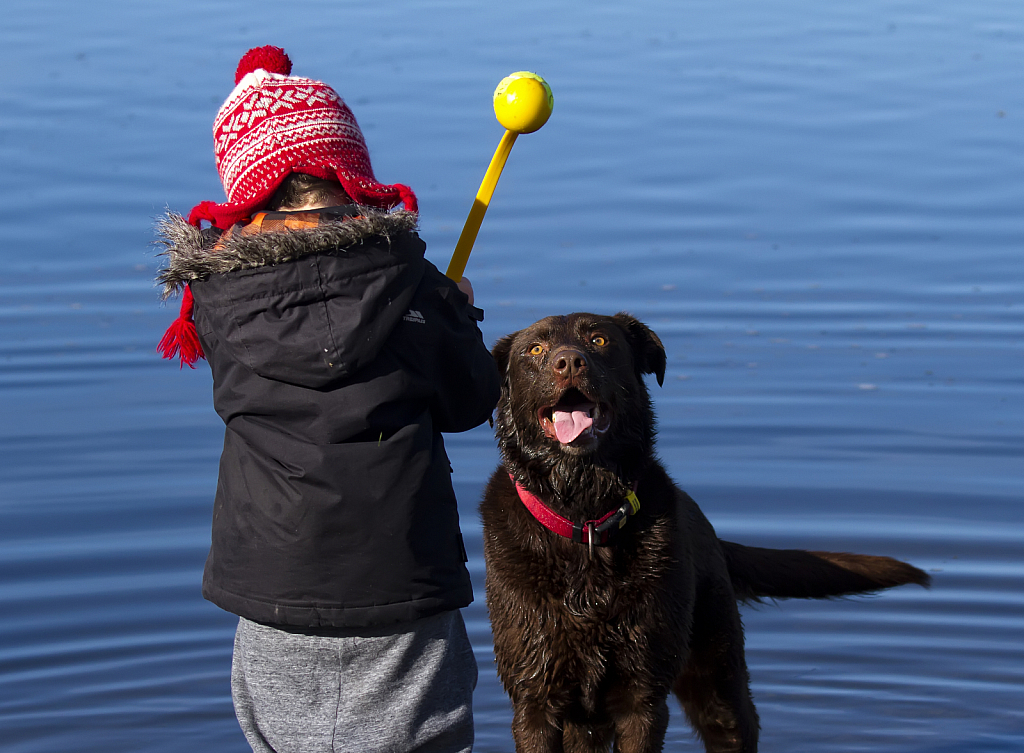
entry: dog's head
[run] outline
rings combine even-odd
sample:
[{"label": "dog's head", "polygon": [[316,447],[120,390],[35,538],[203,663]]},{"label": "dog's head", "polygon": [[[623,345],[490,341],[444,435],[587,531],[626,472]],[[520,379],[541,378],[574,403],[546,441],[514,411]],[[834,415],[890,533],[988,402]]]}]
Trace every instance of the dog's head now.
[{"label": "dog's head", "polygon": [[564,476],[579,464],[594,465],[628,474],[640,472],[636,465],[650,457],[653,450],[654,418],[643,374],[654,374],[661,385],[666,365],[665,349],[656,334],[632,316],[622,313],[611,316],[578,313],[549,317],[499,340],[492,350],[504,382],[497,412],[496,434],[507,466],[547,478],[556,468]]}]

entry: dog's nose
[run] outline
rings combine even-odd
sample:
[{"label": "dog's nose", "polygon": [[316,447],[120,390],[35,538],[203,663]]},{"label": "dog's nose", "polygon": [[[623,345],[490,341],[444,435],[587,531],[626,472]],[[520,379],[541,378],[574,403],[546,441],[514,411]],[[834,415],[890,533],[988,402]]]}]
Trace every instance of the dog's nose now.
[{"label": "dog's nose", "polygon": [[587,367],[587,363],[585,355],[581,352],[577,350],[568,348],[556,352],[553,357],[551,362],[553,371],[558,378],[568,380],[584,372]]}]

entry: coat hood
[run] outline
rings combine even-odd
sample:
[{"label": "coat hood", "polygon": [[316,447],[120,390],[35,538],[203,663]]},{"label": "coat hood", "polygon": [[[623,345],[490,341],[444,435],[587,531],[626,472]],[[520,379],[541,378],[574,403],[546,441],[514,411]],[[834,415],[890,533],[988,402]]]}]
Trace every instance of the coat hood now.
[{"label": "coat hood", "polygon": [[337,252],[376,237],[390,242],[391,237],[415,231],[419,215],[411,211],[384,212],[366,207],[346,206],[320,211],[326,221],[314,228],[252,235],[233,235],[224,242],[221,248],[213,250],[221,237],[221,231],[214,229],[201,230],[176,213],[169,212],[157,222],[158,243],[166,248],[162,254],[168,258],[168,266],[158,273],[157,281],[163,285],[162,295],[165,299],[181,291],[184,286],[217,274],[280,264],[316,254]]},{"label": "coat hood", "polygon": [[405,313],[424,272],[424,244],[414,232],[417,216],[410,212],[387,213],[351,205],[301,214],[306,224],[295,221],[296,213],[274,213],[274,221],[264,220],[261,231],[219,232],[195,228],[179,215],[169,214],[157,226],[169,265],[157,276],[166,297],[188,286],[194,296],[196,323],[200,339],[219,338],[232,357],[266,378],[318,389],[351,375],[371,361]]}]

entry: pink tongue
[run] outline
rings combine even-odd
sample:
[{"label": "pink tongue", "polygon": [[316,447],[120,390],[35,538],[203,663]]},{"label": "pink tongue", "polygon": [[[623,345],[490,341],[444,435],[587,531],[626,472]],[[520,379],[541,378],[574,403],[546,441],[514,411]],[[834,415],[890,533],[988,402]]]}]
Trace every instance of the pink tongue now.
[{"label": "pink tongue", "polygon": [[593,420],[588,411],[577,410],[571,411],[554,410],[552,416],[555,432],[560,443],[569,443],[575,440],[579,435],[593,424]]}]

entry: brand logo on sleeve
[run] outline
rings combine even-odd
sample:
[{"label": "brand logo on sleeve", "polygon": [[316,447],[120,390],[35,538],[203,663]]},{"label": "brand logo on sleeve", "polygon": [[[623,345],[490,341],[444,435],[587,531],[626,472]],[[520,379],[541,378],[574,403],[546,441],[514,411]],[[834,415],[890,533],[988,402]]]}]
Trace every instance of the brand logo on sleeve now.
[{"label": "brand logo on sleeve", "polygon": [[402,317],[404,321],[412,322],[422,324],[426,323],[425,319],[421,313],[416,310],[410,309],[407,314]]}]

